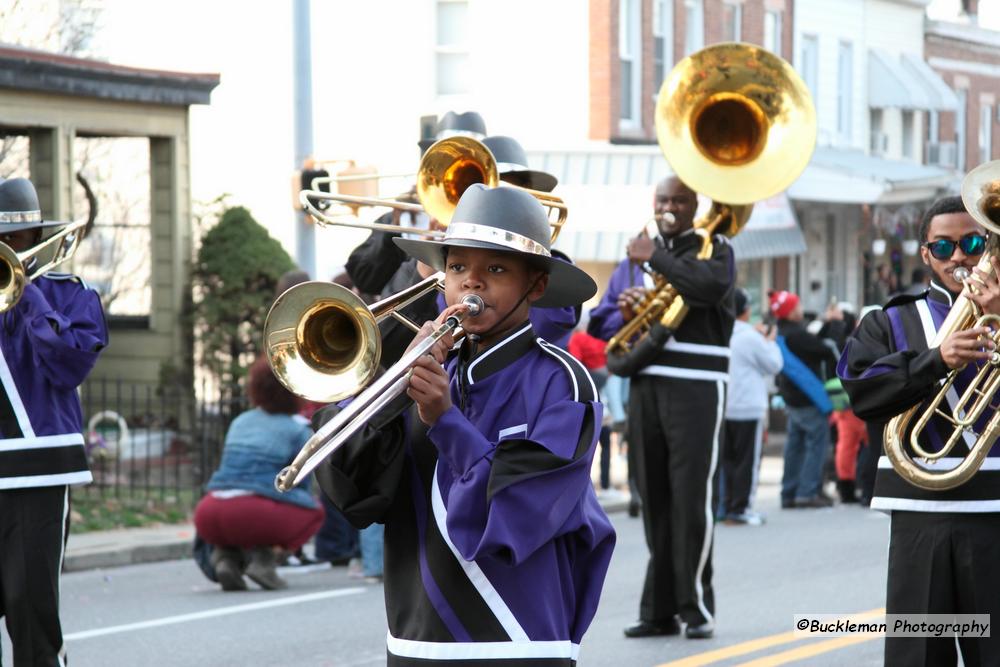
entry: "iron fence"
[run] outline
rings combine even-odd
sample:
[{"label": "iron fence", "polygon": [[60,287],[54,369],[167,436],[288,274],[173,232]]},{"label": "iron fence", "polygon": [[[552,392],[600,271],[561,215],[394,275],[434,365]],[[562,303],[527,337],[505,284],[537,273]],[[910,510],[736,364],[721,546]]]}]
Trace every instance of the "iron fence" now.
[{"label": "iron fence", "polygon": [[189,389],[149,384],[130,383],[112,379],[88,380],[81,390],[86,448],[94,480],[92,484],[74,488],[74,496],[86,498],[112,498],[126,500],[149,500],[193,506],[201,496],[204,485],[217,467],[221,456],[225,435],[232,420],[249,406],[241,390],[222,390],[209,395],[205,384],[197,395]]}]

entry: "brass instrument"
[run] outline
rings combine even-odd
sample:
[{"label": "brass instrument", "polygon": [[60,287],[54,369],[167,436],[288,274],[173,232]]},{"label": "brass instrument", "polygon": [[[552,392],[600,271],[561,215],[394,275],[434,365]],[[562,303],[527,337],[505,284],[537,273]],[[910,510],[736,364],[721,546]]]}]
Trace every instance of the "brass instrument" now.
[{"label": "brass instrument", "polygon": [[[316,188],[316,181],[360,180],[374,178],[370,176],[315,179],[313,189],[300,191],[299,201],[303,209],[321,225],[341,226],[397,233],[405,230],[397,226],[372,223],[342,221],[320,210],[313,202],[320,201],[335,201],[352,206],[381,206],[406,211],[426,213],[446,227],[461,196],[469,186],[480,182],[490,187],[519,187],[501,182],[495,158],[487,146],[472,137],[456,136],[437,141],[425,152],[416,175],[418,204],[391,199],[324,192]],[[566,221],[568,209],[559,197],[546,192],[524,188],[519,188],[534,196],[548,209],[552,228],[551,242],[554,243]],[[443,237],[445,232],[422,230],[420,234],[431,237]]]},{"label": "brass instrument", "polygon": [[[0,243],[0,313],[8,311],[16,305],[23,294],[25,286],[33,280],[47,272],[57,265],[71,258],[75,252],[82,238],[81,232],[87,223],[85,219],[65,225],[52,236],[24,251],[17,253],[6,244]],[[44,263],[39,263],[39,254],[50,251],[53,253]]]},{"label": "brass instrument", "polygon": [[[713,253],[712,236],[718,232],[730,238],[738,233],[749,218],[754,202],[775,195],[788,187],[808,164],[816,140],[816,115],[808,89],[789,63],[758,46],[739,43],[722,43],[702,50],[678,62],[660,89],[655,110],[658,143],[679,179],[697,192],[708,195],[714,201],[707,217],[695,221],[695,230],[703,242],[697,257],[707,260]],[[613,336],[607,346],[610,371],[629,352],[637,336],[641,339],[657,321],[669,330],[677,329],[689,307],[664,277],[657,275],[635,317]],[[627,363],[626,368],[637,371],[637,364]]]},{"label": "brass instrument", "polygon": [[[431,334],[407,353],[310,438],[292,462],[277,475],[274,486],[280,491],[288,491],[303,480],[309,473],[360,429],[378,412],[406,391],[414,362],[429,351],[443,337],[450,333],[461,337],[460,324],[466,316],[477,316],[484,308],[484,301],[477,295],[466,295],[462,301],[467,307],[466,311],[451,316]],[[321,365],[329,363],[328,374],[342,376],[349,383],[357,377],[377,368],[380,354],[380,337],[374,322],[378,317],[353,301],[356,297],[345,289],[345,302],[341,304],[332,300],[322,307],[332,311],[314,325],[314,336],[303,336],[303,363]],[[271,338],[267,337],[269,358],[277,376],[288,386],[275,367],[275,358],[280,362],[282,350],[288,350],[289,345],[279,340],[272,346]],[[363,328],[357,341],[350,335],[349,326],[364,320]],[[437,286],[439,275],[426,279],[424,292]],[[298,329],[306,328],[301,324],[317,318],[307,315],[299,319]],[[275,336],[283,332],[271,331]],[[410,294],[407,299],[418,298]]]},{"label": "brass instrument", "polygon": [[[955,301],[929,347],[939,347],[951,333],[975,327],[990,327],[994,331],[990,337],[997,346],[990,359],[983,363],[965,391],[955,404],[941,408],[962,369],[952,370],[943,382],[935,396],[927,403],[914,406],[889,421],[884,430],[885,454],[899,475],[912,485],[929,491],[943,491],[961,486],[978,472],[1000,433],[1000,411],[996,411],[993,401],[1000,387],[1000,324],[1000,317],[983,313],[966,292],[975,286],[968,282],[966,289]],[[1000,256],[1000,160],[981,165],[969,173],[963,181],[961,194],[966,209],[989,233],[986,250],[976,268],[987,275],[993,273],[991,258]],[[919,438],[935,414],[954,427],[940,451],[928,452],[920,445]],[[948,455],[967,434],[975,436],[975,442],[961,462],[954,468],[935,470],[934,463]],[[977,430],[977,422],[984,417],[989,418],[981,430]],[[955,278],[963,280],[968,278],[968,272],[963,276],[956,269]],[[909,445],[918,461],[907,451],[904,441]]]},{"label": "brass instrument", "polygon": [[377,324],[388,317],[393,317],[415,332],[419,330],[419,326],[401,314],[400,310],[434,289],[443,292],[443,274],[438,272],[407,289],[368,306],[356,295],[348,289],[332,283],[313,281],[294,286],[279,296],[268,313],[264,331],[264,345],[270,365],[277,379],[293,393],[312,401],[328,403],[350,397],[372,381],[381,355],[381,335]]}]

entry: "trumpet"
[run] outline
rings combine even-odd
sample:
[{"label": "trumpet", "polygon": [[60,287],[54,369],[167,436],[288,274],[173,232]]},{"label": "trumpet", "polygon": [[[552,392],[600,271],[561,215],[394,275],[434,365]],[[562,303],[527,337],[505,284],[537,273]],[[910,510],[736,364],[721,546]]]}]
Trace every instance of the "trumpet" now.
[{"label": "trumpet", "polygon": [[[466,295],[462,301],[467,310],[452,315],[429,336],[420,342],[309,439],[290,465],[280,471],[275,480],[275,487],[284,493],[297,485],[325,459],[345,443],[377,413],[406,391],[415,361],[428,352],[442,338],[452,332],[457,337],[463,335],[459,327],[466,316],[479,316],[484,308],[484,302],[478,295]],[[374,368],[378,366],[378,354],[360,350],[353,356],[362,358],[358,362]]]},{"label": "trumpet", "polygon": [[[325,192],[315,188],[316,179],[313,189],[300,191],[299,201],[303,209],[321,225],[348,227],[395,233],[402,230],[399,226],[362,222],[345,222],[320,210],[315,203],[319,201],[331,201],[346,204],[352,207],[365,206],[381,206],[403,211],[424,212],[445,226],[449,223],[459,200],[467,188],[474,183],[482,183],[490,187],[519,187],[501,182],[496,160],[487,146],[472,137],[456,136],[437,141],[425,152],[416,175],[418,204],[391,199]],[[521,187],[537,199],[548,209],[552,229],[551,242],[554,243],[567,219],[568,209],[561,198],[546,192]],[[436,238],[445,236],[443,231],[420,231],[424,235]]]},{"label": "trumpet", "polygon": [[[81,231],[88,223],[85,219],[68,224],[47,239],[20,253],[16,252],[6,244],[0,243],[0,313],[8,311],[18,303],[27,284],[50,270],[57,265],[71,258],[75,252],[82,238]],[[39,263],[39,256],[46,251],[52,251],[51,257],[43,263]]]},{"label": "trumpet", "polygon": [[[679,179],[695,191],[709,195],[714,202],[707,216],[695,221],[695,231],[703,241],[697,257],[705,260],[713,255],[712,236],[718,232],[730,238],[740,232],[750,216],[754,201],[765,199],[787,188],[807,166],[816,139],[816,116],[808,89],[789,63],[759,47],[747,44],[727,43],[710,46],[680,61],[664,82],[657,99],[655,114],[658,143]],[[607,345],[608,369],[622,375],[638,371],[655,351],[654,346],[643,345],[642,360],[626,359],[637,336],[640,342],[657,321],[668,330],[677,329],[689,310],[678,292],[663,276],[654,276],[654,287],[649,290],[635,317],[613,336]]]},{"label": "trumpet", "polygon": [[[964,392],[952,406],[943,406],[962,369],[952,370],[927,405],[918,404],[890,420],[884,430],[885,454],[900,477],[916,487],[931,491],[949,490],[964,484],[978,472],[1000,434],[1000,411],[995,409],[994,400],[1000,386],[1000,352],[994,351],[991,358],[980,367]],[[991,259],[1000,255],[1000,160],[981,165],[969,173],[963,181],[961,193],[966,209],[989,233],[986,250],[976,268],[985,275],[993,272]],[[972,327],[989,327],[994,332],[989,337],[1000,350],[1000,316],[982,313],[973,300],[964,291],[956,300],[930,345],[937,348],[952,333]],[[932,452],[922,446],[919,439],[935,415],[951,425],[951,432],[940,450]],[[947,470],[934,470],[932,464],[948,455],[968,434],[975,437],[974,443],[958,465]],[[959,280],[966,281],[966,290],[974,289],[967,271],[952,273]],[[981,427],[976,426],[984,417],[987,421]],[[912,456],[903,443],[908,443]],[[921,465],[916,459],[921,459],[926,465]]]}]

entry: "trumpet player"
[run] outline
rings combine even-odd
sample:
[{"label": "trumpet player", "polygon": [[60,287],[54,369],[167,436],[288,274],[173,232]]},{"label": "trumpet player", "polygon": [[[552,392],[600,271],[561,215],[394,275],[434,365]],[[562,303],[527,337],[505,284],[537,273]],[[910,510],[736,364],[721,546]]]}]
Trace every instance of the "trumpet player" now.
[{"label": "trumpet player", "polygon": [[581,639],[593,619],[614,544],[614,531],[599,505],[589,477],[603,410],[586,369],[566,352],[537,337],[529,318],[531,307],[562,308],[581,303],[597,292],[593,280],[580,268],[551,257],[549,227],[543,206],[530,194],[514,188],[488,188],[477,183],[462,195],[443,241],[397,239],[395,243],[413,257],[445,273],[446,307],[434,325],[428,322],[414,340],[415,345],[450,316],[464,309],[463,299],[476,296],[483,306],[461,323],[467,334],[456,354],[452,335],[445,336],[413,366],[407,394],[415,405],[394,399],[316,471],[321,488],[359,529],[375,521],[385,524],[385,593],[388,622],[388,665],[538,665],[575,665]]},{"label": "trumpet player", "polygon": [[[939,384],[951,370],[969,367],[956,380],[954,391],[962,395],[977,364],[985,362],[995,351],[986,328],[961,329],[947,336],[937,348],[929,345],[963,289],[984,313],[1000,314],[1000,286],[995,275],[1000,266],[996,256],[991,258],[993,273],[980,272],[976,267],[988,245],[984,230],[966,210],[961,197],[947,197],[937,200],[924,215],[920,228],[921,258],[933,274],[928,290],[916,295],[899,295],[882,308],[867,315],[847,344],[837,367],[855,413],[868,422],[870,446],[882,450],[883,428],[892,417],[936,395]],[[891,514],[886,610],[888,614],[957,613],[987,613],[1000,611],[1000,539],[1000,452],[995,446],[982,469],[967,483],[946,491],[928,491],[909,484],[882,455],[879,460],[872,507]],[[886,637],[885,665],[956,665],[957,659],[955,637]],[[1000,633],[993,632],[991,639],[958,638],[964,665],[998,664],[1000,660]],[[938,450],[953,427],[935,415],[918,440],[927,451]],[[969,289],[954,276],[958,268],[970,271]],[[959,442],[956,457],[968,450]],[[943,458],[945,469],[957,461]]]},{"label": "trumpet player", "polygon": [[[69,485],[89,483],[92,478],[87,462],[81,430],[82,412],[77,392],[108,340],[104,316],[98,295],[72,274],[44,273],[26,285],[19,301],[0,317],[0,616],[4,616],[13,647],[13,664],[53,667],[66,664],[59,614],[59,581],[69,516]],[[0,180],[0,240],[20,255],[39,243],[45,234],[67,223],[43,220],[34,186],[25,178]]]},{"label": "trumpet player", "polygon": [[641,499],[645,534],[650,553],[637,623],[624,629],[627,638],[679,634],[683,623],[687,638],[709,638],[714,632],[714,600],[711,558],[713,533],[712,482],[717,461],[728,374],[729,341],[734,321],[732,300],[735,272],[732,248],[723,236],[715,236],[712,256],[703,260],[697,257],[703,242],[692,226],[698,201],[694,191],[674,176],[656,185],[653,202],[660,236],[655,239],[642,236],[629,242],[628,257],[617,267],[601,302],[590,314],[589,333],[607,341],[634,315],[646,292],[638,265],[645,264],[672,283],[691,309],[676,332],[665,331],[658,323],[649,334],[664,341],[655,358],[632,378],[629,401],[630,446],[638,446],[635,475]]}]

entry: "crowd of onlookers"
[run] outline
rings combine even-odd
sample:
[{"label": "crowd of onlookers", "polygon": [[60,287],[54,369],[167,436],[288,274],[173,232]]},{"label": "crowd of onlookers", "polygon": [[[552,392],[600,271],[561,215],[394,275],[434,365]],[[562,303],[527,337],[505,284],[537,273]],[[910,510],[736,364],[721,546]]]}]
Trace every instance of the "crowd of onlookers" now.
[{"label": "crowd of onlookers", "polygon": [[[746,289],[738,288],[735,295],[736,320],[730,344],[730,364],[723,436],[717,461],[714,506],[717,521],[729,524],[761,525],[765,518],[754,507],[762,454],[768,439],[784,438],[782,449],[783,467],[780,496],[781,509],[829,508],[835,501],[868,505],[872,496],[878,453],[869,450],[866,424],[854,414],[836,373],[837,362],[850,334],[870,307],[860,313],[848,302],[831,303],[823,314],[804,311],[798,295],[786,290],[771,291],[760,303]],[[628,380],[607,373],[603,342],[587,334],[585,319],[570,338],[568,350],[590,369],[605,406],[605,422],[601,432],[599,466],[596,473],[599,495],[616,496],[622,492],[611,485],[612,449],[617,449],[620,460],[630,457],[627,426]],[[928,276],[924,269],[914,270],[911,284],[901,291],[895,281],[884,283],[884,301],[898,293],[917,294],[926,289]],[[637,515],[640,508],[631,478],[629,514]]]}]

